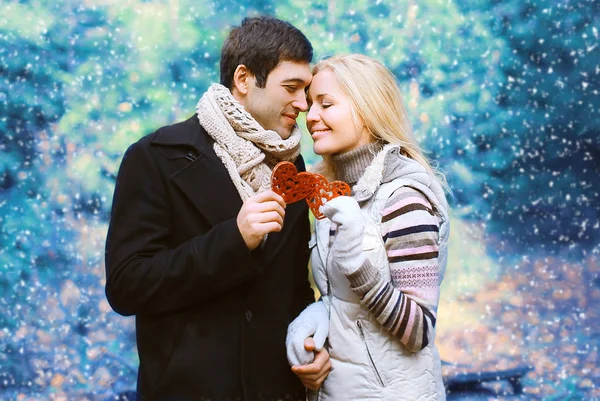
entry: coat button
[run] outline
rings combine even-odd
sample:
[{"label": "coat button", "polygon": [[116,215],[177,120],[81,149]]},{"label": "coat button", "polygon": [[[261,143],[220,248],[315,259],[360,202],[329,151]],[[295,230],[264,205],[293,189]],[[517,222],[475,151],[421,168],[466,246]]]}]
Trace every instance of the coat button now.
[{"label": "coat button", "polygon": [[252,320],[252,312],[249,310],[247,310],[245,314],[246,321],[249,322]]}]

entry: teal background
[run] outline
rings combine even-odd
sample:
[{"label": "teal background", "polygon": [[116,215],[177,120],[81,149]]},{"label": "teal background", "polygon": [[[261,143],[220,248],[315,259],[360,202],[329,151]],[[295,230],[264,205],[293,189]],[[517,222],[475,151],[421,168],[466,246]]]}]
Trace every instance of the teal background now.
[{"label": "teal background", "polygon": [[[593,1],[402,0],[398,1],[211,1],[197,0],[126,1],[99,0],[48,2],[50,1],[0,1],[0,394],[2,400],[107,400],[134,388],[137,365],[133,318],[123,318],[112,312],[104,297],[104,243],[117,169],[127,145],[159,127],[191,116],[201,93],[218,80],[219,51],[228,29],[247,15],[270,14],[294,23],[313,42],[316,58],[357,51],[381,60],[398,77],[419,141],[447,175],[451,189],[452,227],[449,265],[443,285],[436,339],[443,359],[455,365],[443,368],[448,378],[462,371],[487,371],[532,364],[535,369],[524,377],[524,399],[599,399],[600,391],[599,359],[600,233],[598,179],[600,173],[599,98],[600,51],[598,44],[600,5]],[[302,150],[309,164],[317,161],[306,134]],[[502,394],[507,387],[497,382],[488,388]]]}]

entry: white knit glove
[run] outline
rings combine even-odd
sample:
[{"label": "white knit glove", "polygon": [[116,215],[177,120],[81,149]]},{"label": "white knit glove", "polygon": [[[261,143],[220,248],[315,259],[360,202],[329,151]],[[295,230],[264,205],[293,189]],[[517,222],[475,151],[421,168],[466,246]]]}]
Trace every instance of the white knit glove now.
[{"label": "white knit glove", "polygon": [[339,268],[341,272],[347,276],[355,272],[363,265],[365,258],[362,247],[364,231],[364,225],[361,214],[360,208],[355,199],[347,196],[340,196],[329,201],[321,207],[320,211],[334,223],[338,226],[336,236],[330,251],[330,259],[332,264]]},{"label": "white knit glove", "polygon": [[329,332],[329,318],[327,310],[323,302],[319,301],[311,304],[289,325],[286,339],[287,357],[291,366],[304,365],[314,362],[314,353],[305,350],[304,341],[312,335],[315,346],[315,351],[321,351]]}]

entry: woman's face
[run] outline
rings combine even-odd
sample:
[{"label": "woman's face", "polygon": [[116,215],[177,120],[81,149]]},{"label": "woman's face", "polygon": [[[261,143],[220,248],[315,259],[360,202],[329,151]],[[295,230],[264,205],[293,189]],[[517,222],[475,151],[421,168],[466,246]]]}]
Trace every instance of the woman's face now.
[{"label": "woman's face", "polygon": [[309,110],[306,117],[307,127],[314,141],[313,149],[316,154],[323,155],[335,155],[345,153],[368,143],[369,137],[360,121],[355,121],[352,112],[352,106],[348,97],[339,85],[333,72],[325,68],[314,76],[307,95]]}]

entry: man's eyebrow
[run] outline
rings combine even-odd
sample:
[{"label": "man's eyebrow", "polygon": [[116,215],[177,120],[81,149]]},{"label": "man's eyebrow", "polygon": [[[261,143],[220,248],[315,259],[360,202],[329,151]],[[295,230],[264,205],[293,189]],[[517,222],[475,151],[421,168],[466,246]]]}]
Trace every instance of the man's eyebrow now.
[{"label": "man's eyebrow", "polygon": [[298,78],[289,78],[284,80],[283,79],[282,83],[293,83],[302,84],[306,84],[306,82],[304,79]]}]

